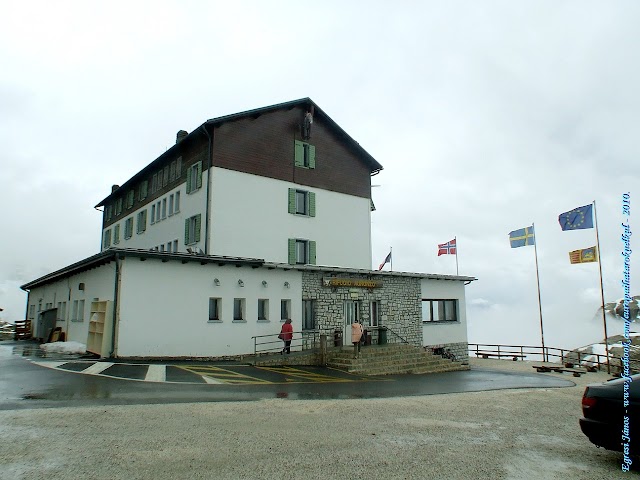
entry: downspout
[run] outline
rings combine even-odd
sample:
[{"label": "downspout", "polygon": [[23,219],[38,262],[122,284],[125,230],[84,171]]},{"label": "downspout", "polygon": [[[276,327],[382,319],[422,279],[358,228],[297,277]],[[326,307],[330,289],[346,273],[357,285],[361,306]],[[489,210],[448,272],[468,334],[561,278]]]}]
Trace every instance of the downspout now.
[{"label": "downspout", "polygon": [[27,290],[27,301],[25,315],[24,319],[27,320],[29,320],[29,318],[28,314],[29,310],[30,294],[31,294],[30,290]]},{"label": "downspout", "polygon": [[103,249],[104,235],[104,223],[105,225],[104,218],[104,211],[99,210],[97,207],[94,207],[94,209],[102,213],[102,226],[101,230],[100,247],[100,251],[101,253]]},{"label": "downspout", "polygon": [[210,207],[212,172],[212,151],[213,139],[212,134],[209,134],[205,124],[202,125],[202,129],[207,136],[208,140],[207,170],[206,206],[205,207],[205,247],[204,251],[205,255],[210,255]]},{"label": "downspout", "polygon": [[108,357],[113,359],[116,348],[116,325],[117,327],[119,288],[121,271],[120,264],[121,260],[118,252],[115,252],[115,274],[113,304],[112,332],[111,345],[110,351]]}]

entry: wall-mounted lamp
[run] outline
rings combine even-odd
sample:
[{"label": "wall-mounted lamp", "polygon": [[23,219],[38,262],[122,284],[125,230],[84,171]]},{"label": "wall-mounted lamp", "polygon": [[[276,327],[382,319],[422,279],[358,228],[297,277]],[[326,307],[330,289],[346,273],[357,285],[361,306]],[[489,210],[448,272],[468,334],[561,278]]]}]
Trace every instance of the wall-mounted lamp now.
[{"label": "wall-mounted lamp", "polygon": [[238,285],[241,287],[244,287],[244,283],[240,278],[238,281]]},{"label": "wall-mounted lamp", "polygon": [[290,288],[290,285],[288,281],[285,281],[284,283],[284,287],[286,288]]},{"label": "wall-mounted lamp", "polygon": [[214,285],[216,286],[220,286],[220,280],[217,278],[216,277],[213,281]]},{"label": "wall-mounted lamp", "polygon": [[262,283],[263,287],[267,287],[268,284],[266,280],[263,280]]}]

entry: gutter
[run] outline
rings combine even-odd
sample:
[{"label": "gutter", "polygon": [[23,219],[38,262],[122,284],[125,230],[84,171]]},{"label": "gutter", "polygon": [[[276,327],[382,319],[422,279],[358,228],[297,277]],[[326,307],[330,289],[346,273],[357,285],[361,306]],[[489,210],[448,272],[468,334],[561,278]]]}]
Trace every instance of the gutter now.
[{"label": "gutter", "polygon": [[202,129],[207,136],[208,140],[207,170],[206,204],[205,209],[205,247],[204,251],[205,255],[210,255],[210,205],[212,173],[212,163],[213,133],[210,135],[205,124],[202,125]]},{"label": "gutter", "polygon": [[116,349],[116,336],[117,330],[118,308],[119,289],[121,273],[121,260],[120,256],[117,251],[115,254],[115,270],[113,310],[112,326],[111,339],[111,344],[110,351],[108,357],[113,358],[115,357]]}]

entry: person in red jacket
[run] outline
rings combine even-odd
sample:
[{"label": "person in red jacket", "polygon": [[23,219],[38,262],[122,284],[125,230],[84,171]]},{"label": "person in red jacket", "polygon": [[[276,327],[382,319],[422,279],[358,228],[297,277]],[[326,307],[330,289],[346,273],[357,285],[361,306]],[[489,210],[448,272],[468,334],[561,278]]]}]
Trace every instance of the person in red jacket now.
[{"label": "person in red jacket", "polygon": [[285,354],[290,354],[290,347],[293,335],[293,328],[291,319],[286,319],[285,323],[282,326],[280,334],[280,338],[284,341],[284,347],[280,354]]}]

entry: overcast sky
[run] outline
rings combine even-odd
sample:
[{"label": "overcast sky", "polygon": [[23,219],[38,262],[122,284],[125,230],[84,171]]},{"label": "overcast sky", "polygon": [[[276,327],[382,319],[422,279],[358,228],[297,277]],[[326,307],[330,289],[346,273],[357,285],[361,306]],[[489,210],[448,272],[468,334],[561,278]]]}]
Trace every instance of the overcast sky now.
[{"label": "overcast sky", "polygon": [[[193,130],[207,119],[308,96],[385,167],[374,179],[373,264],[375,268],[393,247],[393,270],[455,274],[455,256],[437,256],[437,244],[458,237],[460,274],[479,278],[466,288],[470,342],[540,344],[540,332],[533,247],[509,248],[508,232],[535,223],[546,345],[568,347],[589,343],[602,337],[598,264],[569,265],[568,251],[595,245],[595,230],[561,232],[557,215],[596,200],[606,300],[622,297],[621,195],[630,191],[633,213],[640,202],[638,148],[640,100],[640,3],[633,1],[366,1],[287,2],[283,1],[21,2],[0,0],[0,141],[2,225],[0,268],[0,303],[5,321],[24,318],[26,295],[18,286],[99,251],[101,214],[92,207],[108,194],[112,184],[121,184],[173,144],[178,129]],[[632,268],[632,294],[636,291],[639,256]],[[632,231],[640,228],[631,216]]]}]

